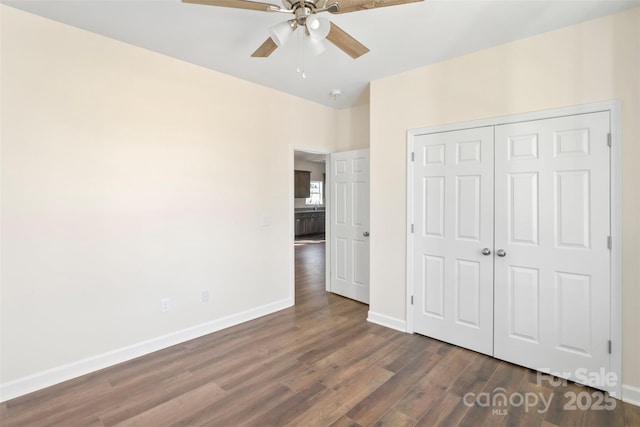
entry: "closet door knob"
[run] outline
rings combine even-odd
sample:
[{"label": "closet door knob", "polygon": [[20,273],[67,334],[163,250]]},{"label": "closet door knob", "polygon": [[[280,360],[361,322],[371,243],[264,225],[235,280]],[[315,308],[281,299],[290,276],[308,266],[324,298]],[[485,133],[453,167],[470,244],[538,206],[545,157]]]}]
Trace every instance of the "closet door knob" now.
[{"label": "closet door knob", "polygon": [[482,250],[482,254],[485,256],[489,256],[491,254],[491,250],[488,248],[483,248]]},{"label": "closet door knob", "polygon": [[504,249],[499,249],[496,253],[497,256],[501,257],[505,257],[506,255],[506,251],[502,250]]}]

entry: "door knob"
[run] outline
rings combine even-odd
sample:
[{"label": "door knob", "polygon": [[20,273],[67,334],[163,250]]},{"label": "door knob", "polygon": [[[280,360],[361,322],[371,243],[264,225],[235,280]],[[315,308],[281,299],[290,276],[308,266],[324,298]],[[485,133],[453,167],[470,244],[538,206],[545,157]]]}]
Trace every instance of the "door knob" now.
[{"label": "door knob", "polygon": [[482,254],[486,256],[489,256],[491,254],[491,250],[488,248],[483,248],[482,250]]},{"label": "door knob", "polygon": [[369,237],[370,233],[368,231],[364,231],[366,232],[363,232],[363,236],[365,237]]},{"label": "door knob", "polygon": [[499,249],[496,253],[497,256],[501,257],[505,257],[506,255],[506,251],[502,250],[504,249]]}]

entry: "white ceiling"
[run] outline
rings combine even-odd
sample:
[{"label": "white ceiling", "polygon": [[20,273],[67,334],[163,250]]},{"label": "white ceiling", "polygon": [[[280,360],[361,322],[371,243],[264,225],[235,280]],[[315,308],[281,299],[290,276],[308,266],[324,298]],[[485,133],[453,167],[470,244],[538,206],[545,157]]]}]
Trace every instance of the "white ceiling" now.
[{"label": "white ceiling", "polygon": [[325,154],[320,154],[311,152],[299,151],[295,150],[294,153],[294,159],[297,160],[307,161],[308,162],[325,163],[327,155]]},{"label": "white ceiling", "polygon": [[[370,52],[355,61],[331,44],[323,54],[316,57],[305,56],[306,80],[296,70],[298,53],[295,38],[266,58],[251,58],[251,54],[268,36],[268,28],[290,18],[292,15],[189,4],[176,0],[0,0],[5,4],[42,16],[276,89],[335,108],[344,108],[367,100],[367,89],[370,81],[493,46],[621,11],[640,4],[639,0],[434,0],[337,15],[324,14],[369,48]],[[343,93],[335,102],[329,94],[334,89],[341,89]]]}]

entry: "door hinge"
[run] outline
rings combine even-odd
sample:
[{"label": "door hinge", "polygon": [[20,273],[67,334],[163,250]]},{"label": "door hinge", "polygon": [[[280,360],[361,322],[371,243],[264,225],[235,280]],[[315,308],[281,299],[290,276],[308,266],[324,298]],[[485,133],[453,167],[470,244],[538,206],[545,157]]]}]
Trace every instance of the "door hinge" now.
[{"label": "door hinge", "polygon": [[411,161],[413,162],[415,158],[415,154],[413,151],[411,154]]},{"label": "door hinge", "polygon": [[608,353],[611,354],[612,352],[612,342],[610,339],[608,342]]},{"label": "door hinge", "polygon": [[611,133],[608,133],[607,136],[607,144],[610,148],[612,145],[612,138]]},{"label": "door hinge", "polygon": [[412,294],[411,299],[411,305],[415,304],[414,303],[414,298]]},{"label": "door hinge", "polygon": [[612,236],[608,236],[607,241],[607,245],[608,249],[612,249]]},{"label": "door hinge", "polygon": [[411,224],[411,232],[413,235],[414,231],[414,224]]}]

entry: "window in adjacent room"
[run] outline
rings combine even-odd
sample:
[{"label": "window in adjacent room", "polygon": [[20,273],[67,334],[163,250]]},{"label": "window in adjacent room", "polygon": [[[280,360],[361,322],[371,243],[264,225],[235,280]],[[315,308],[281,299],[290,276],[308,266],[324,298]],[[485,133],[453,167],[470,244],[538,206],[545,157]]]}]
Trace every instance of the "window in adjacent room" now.
[{"label": "window in adjacent room", "polygon": [[306,205],[321,205],[323,200],[323,185],[322,181],[310,181],[310,197],[306,199]]}]

